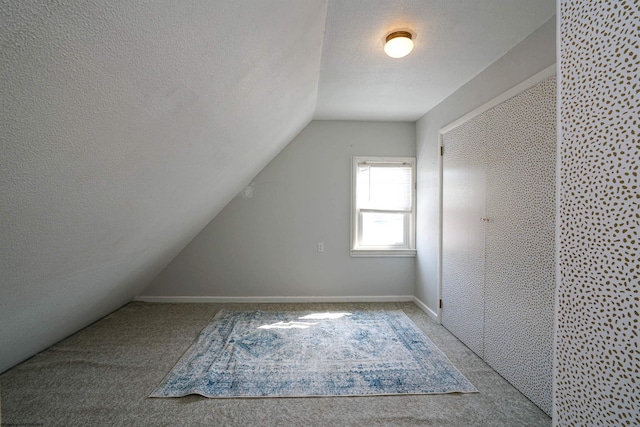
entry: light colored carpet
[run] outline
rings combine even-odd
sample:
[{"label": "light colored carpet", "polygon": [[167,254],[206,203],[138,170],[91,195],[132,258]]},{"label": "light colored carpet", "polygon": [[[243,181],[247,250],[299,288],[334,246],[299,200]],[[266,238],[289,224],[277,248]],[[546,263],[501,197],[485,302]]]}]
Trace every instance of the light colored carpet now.
[{"label": "light colored carpet", "polygon": [[[491,426],[551,426],[551,419],[522,395],[442,327],[433,322],[413,303],[349,304],[163,304],[131,303],[83,330],[0,375],[2,423],[53,426],[193,426],[205,425],[226,426],[327,426]],[[304,311],[403,310],[431,339],[478,389],[479,393],[462,394],[397,396],[245,399],[209,399],[194,395],[178,399],[156,399],[147,397],[221,308],[236,310]]]},{"label": "light colored carpet", "polygon": [[401,310],[355,311],[351,312],[327,311],[280,312],[258,311],[245,312],[220,310],[150,397],[181,397],[194,394],[210,397],[284,397],[359,396],[469,392],[477,391],[420,329]]}]

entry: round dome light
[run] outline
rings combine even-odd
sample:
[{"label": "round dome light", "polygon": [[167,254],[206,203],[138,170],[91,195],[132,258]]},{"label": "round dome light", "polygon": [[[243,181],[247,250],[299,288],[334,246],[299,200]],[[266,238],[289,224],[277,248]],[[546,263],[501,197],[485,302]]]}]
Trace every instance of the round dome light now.
[{"label": "round dome light", "polygon": [[385,53],[389,56],[393,58],[400,58],[405,56],[409,54],[412,50],[414,45],[412,39],[412,34],[406,31],[396,31],[389,34],[386,38],[386,42],[384,48]]}]

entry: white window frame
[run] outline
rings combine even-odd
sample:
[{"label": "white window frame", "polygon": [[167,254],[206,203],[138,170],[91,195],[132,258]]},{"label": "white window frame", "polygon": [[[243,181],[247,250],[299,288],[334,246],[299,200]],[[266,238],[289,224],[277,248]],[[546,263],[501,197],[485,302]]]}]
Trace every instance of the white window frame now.
[{"label": "white window frame", "polygon": [[[416,161],[415,157],[384,157],[352,156],[351,195],[351,230],[350,255],[353,257],[416,257],[415,243],[416,217]],[[408,224],[405,224],[405,233],[408,233],[407,240],[407,244],[402,246],[359,246],[358,239],[361,229],[360,212],[357,207],[356,198],[356,187],[357,181],[358,165],[363,163],[405,166],[409,165],[411,168],[411,188],[412,192],[411,197],[411,211],[409,215]]]}]

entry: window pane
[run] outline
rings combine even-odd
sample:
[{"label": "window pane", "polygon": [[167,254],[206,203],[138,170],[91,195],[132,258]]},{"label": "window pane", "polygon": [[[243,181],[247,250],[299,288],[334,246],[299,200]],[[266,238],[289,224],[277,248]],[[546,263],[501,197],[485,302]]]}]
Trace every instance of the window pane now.
[{"label": "window pane", "polygon": [[358,167],[357,190],[357,198],[358,208],[363,209],[400,210],[411,210],[412,190],[411,185],[412,181],[411,166],[366,166],[362,165]]},{"label": "window pane", "polygon": [[404,228],[405,222],[405,214],[399,213],[374,213],[364,212],[361,217],[362,221],[362,232],[360,244],[363,246],[402,246],[406,244],[405,239],[405,232]]}]

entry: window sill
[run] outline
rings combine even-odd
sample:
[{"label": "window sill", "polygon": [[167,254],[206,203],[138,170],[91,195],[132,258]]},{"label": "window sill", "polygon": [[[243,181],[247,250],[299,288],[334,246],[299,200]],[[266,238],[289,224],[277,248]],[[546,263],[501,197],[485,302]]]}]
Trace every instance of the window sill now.
[{"label": "window sill", "polygon": [[351,257],[416,257],[416,249],[351,249],[350,253]]}]

